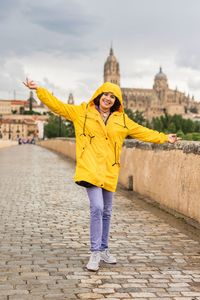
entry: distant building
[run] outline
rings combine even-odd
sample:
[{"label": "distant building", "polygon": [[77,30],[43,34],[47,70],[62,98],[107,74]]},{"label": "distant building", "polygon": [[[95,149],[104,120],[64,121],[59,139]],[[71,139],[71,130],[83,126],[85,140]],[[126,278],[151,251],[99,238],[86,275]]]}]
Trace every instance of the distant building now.
[{"label": "distant building", "polygon": [[0,117],[0,139],[6,140],[10,139],[11,140],[15,140],[19,138],[26,138],[30,137],[39,138],[43,138],[44,134],[43,131],[44,125],[48,120],[48,116],[32,115],[17,115],[11,114],[13,115],[5,115]]},{"label": "distant building", "polygon": [[[9,140],[7,139],[15,140],[20,137],[23,138],[33,137],[42,138],[44,137],[44,125],[48,120],[49,116],[48,115],[49,110],[42,102],[38,104],[33,95],[33,91],[30,91],[30,97],[26,100],[0,100],[0,139]],[[41,114],[39,115],[31,115],[27,114],[27,111],[32,111],[36,112]]]},{"label": "distant building", "polygon": [[[158,117],[166,113],[173,115],[174,114],[179,114],[186,118],[191,118],[195,119],[200,113],[200,102],[195,101],[194,97],[187,96],[182,92],[176,89],[174,90],[169,88],[167,76],[163,72],[161,67],[157,75],[155,75],[153,87],[152,89],[131,88],[121,87],[124,104],[125,107],[135,111],[137,110],[144,113],[144,117],[150,120],[154,117]],[[104,65],[104,82],[108,81],[120,85],[120,69],[119,64],[115,56],[112,47]]]},{"label": "distant building", "polygon": [[22,115],[24,113],[26,105],[27,105],[27,101],[23,100],[11,100],[11,113],[14,114],[18,114]]},{"label": "distant building", "polygon": [[24,138],[28,138],[29,136],[33,137],[37,137],[38,136],[37,131],[37,125],[34,120],[30,119],[17,120],[15,119],[4,119],[0,120],[0,135],[3,140],[17,140],[19,137]]},{"label": "distant building", "polygon": [[11,108],[11,101],[5,100],[0,100],[0,115],[10,114],[12,113]]},{"label": "distant building", "polygon": [[33,111],[41,114],[45,114],[49,112],[50,110],[41,102],[38,104],[33,95],[33,91],[30,91],[30,94],[28,99],[26,100],[0,100],[0,115],[18,114],[23,115],[26,111],[30,111],[33,110]]}]

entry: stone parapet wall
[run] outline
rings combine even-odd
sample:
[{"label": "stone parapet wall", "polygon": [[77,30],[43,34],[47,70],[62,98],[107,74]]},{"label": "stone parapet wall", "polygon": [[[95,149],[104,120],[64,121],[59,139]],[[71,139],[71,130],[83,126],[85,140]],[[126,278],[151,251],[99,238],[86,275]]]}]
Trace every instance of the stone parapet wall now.
[{"label": "stone parapet wall", "polygon": [[182,141],[173,145],[167,143],[162,145],[153,144],[127,140],[122,151],[121,160],[121,169],[119,181],[125,187],[130,188],[131,183],[134,191],[157,202],[162,206],[170,209],[200,223],[200,142],[190,142]]},{"label": "stone parapet wall", "polygon": [[0,140],[0,149],[3,148],[13,146],[18,144],[17,141],[4,140]]},{"label": "stone parapet wall", "polygon": [[42,140],[38,141],[37,144],[44,147],[62,154],[63,155],[72,158],[74,161],[76,158],[75,143],[75,139],[57,138],[53,139]]},{"label": "stone parapet wall", "polygon": [[[178,213],[185,217],[200,223],[200,142],[192,142],[182,141],[172,145],[167,143],[162,145],[141,142],[134,140],[126,140],[121,155],[121,167],[119,179],[119,183],[126,188],[130,189],[156,202],[161,206]],[[53,140],[40,141],[40,145],[63,154],[75,160],[75,141],[70,139],[51,139]]]}]

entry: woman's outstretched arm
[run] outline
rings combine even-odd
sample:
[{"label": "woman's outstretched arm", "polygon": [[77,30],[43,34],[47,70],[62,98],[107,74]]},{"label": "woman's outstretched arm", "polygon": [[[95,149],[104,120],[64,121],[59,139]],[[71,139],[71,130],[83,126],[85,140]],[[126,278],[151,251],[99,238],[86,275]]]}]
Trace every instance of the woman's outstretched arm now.
[{"label": "woman's outstretched arm", "polygon": [[29,88],[29,89],[36,90],[37,95],[40,100],[52,111],[57,114],[71,121],[74,121],[77,117],[82,109],[81,106],[66,104],[59,100],[46,89],[38,86],[34,81],[27,78],[25,82],[23,82],[25,86]]},{"label": "woman's outstretched arm", "polygon": [[161,132],[156,131],[140,125],[129,118],[127,116],[127,125],[129,129],[128,131],[128,135],[134,138],[141,140],[145,142],[149,142],[161,144],[167,142],[172,143],[172,144],[181,139],[175,134],[165,134]]}]

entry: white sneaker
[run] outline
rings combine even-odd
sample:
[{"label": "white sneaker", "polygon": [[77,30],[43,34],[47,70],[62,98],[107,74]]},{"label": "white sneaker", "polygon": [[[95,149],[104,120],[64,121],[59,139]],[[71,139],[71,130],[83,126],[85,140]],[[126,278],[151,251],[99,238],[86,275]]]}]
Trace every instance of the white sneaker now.
[{"label": "white sneaker", "polygon": [[88,263],[86,267],[88,268],[86,269],[93,271],[97,271],[99,269],[99,265],[101,258],[100,253],[99,251],[95,251],[93,252],[92,252]]},{"label": "white sneaker", "polygon": [[101,252],[101,260],[102,260],[107,263],[110,264],[116,264],[117,262],[116,258],[112,255],[110,253],[108,249],[107,249]]}]

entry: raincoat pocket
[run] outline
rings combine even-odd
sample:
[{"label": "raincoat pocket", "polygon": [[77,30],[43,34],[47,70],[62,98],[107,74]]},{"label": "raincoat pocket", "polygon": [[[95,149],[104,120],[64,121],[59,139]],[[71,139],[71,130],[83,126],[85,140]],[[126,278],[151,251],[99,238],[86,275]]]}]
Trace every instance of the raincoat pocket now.
[{"label": "raincoat pocket", "polygon": [[88,145],[88,139],[86,135],[82,134],[81,134],[79,139],[80,141],[81,146],[81,150],[79,154],[79,158],[82,158],[85,151]]}]

